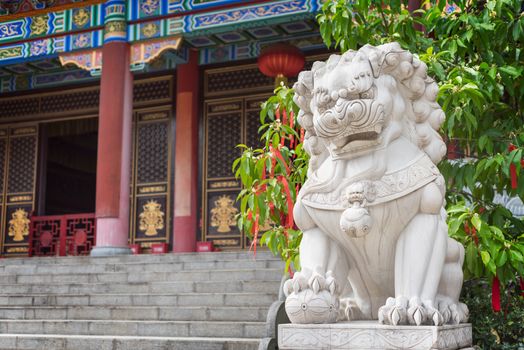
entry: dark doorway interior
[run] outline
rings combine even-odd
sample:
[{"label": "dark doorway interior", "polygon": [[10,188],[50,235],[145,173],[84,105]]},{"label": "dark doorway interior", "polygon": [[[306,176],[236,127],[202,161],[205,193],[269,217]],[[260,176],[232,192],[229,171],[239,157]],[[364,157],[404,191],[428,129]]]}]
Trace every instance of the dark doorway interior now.
[{"label": "dark doorway interior", "polygon": [[39,215],[54,215],[84,213],[91,213],[95,211],[96,180],[98,118],[83,119],[64,121],[44,124],[42,128],[42,157],[41,169],[44,170],[41,175]]}]

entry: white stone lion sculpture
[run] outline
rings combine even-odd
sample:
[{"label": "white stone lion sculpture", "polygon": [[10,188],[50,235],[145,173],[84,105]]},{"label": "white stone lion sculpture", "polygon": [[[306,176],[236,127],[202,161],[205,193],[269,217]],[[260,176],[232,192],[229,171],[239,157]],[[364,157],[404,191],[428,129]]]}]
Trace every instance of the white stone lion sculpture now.
[{"label": "white stone lion sculpture", "polygon": [[329,323],[345,320],[376,320],[389,325],[456,324],[467,321],[468,307],[458,302],[463,280],[462,265],[465,252],[461,244],[448,237],[444,205],[445,185],[436,165],[446,153],[445,145],[437,131],[446,117],[436,101],[438,88],[434,80],[427,76],[427,66],[396,42],[375,47],[367,45],[358,50],[330,56],[326,62],[315,62],[311,70],[300,73],[295,89],[295,101],[300,108],[299,121],[306,131],[304,147],[310,156],[308,179],[300,191],[294,211],[296,224],[304,232],[300,248],[302,270],[285,283],[286,310],[293,323]]}]

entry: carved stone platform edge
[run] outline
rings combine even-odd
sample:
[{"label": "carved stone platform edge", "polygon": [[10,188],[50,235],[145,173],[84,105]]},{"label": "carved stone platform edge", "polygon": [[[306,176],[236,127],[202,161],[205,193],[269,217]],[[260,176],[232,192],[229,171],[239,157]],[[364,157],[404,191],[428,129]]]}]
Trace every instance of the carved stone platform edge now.
[{"label": "carved stone platform edge", "polygon": [[419,350],[461,350],[472,349],[472,328],[470,324],[435,326],[391,326],[379,324],[375,321],[359,321],[346,323],[328,324],[279,324],[278,348],[284,350],[341,349],[362,350],[398,350],[402,349]]}]

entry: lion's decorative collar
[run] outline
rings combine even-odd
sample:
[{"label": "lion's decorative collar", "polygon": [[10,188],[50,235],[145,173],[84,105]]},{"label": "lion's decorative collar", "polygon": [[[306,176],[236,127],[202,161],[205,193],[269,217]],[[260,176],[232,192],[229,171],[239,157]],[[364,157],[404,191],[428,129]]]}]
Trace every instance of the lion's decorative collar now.
[{"label": "lion's decorative collar", "polygon": [[317,209],[336,210],[344,210],[348,208],[350,204],[346,190],[356,183],[362,183],[367,206],[373,206],[397,199],[415,191],[436,179],[440,174],[438,169],[426,155],[421,153],[419,157],[406,164],[404,168],[391,172],[386,172],[380,179],[375,181],[369,180],[357,181],[351,178],[346,178],[333,190],[326,192],[308,190],[308,188],[313,188],[321,182],[314,176],[310,177],[308,181],[308,185],[301,190],[301,197],[303,204]]}]

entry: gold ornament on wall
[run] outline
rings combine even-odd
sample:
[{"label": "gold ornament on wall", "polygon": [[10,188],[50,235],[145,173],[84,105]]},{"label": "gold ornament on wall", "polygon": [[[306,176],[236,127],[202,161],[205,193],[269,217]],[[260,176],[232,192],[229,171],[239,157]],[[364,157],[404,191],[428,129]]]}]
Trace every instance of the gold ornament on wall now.
[{"label": "gold ornament on wall", "polygon": [[154,200],[149,200],[143,207],[143,211],[139,216],[140,220],[139,225],[139,230],[144,231],[146,236],[154,236],[158,234],[158,230],[164,229],[164,214],[161,210],[161,204]]},{"label": "gold ornament on wall", "polygon": [[31,32],[34,35],[41,35],[47,33],[48,29],[48,16],[46,15],[42,15],[40,16],[36,16],[32,18],[32,21],[30,26]]},{"label": "gold ornament on wall", "polygon": [[154,36],[158,32],[158,28],[157,24],[153,23],[149,23],[142,27],[142,33],[144,37],[149,38]]},{"label": "gold ornament on wall", "polygon": [[90,11],[84,8],[80,8],[80,9],[75,10],[73,14],[73,21],[76,26],[76,27],[81,28],[85,26],[88,22],[90,17]]},{"label": "gold ornament on wall", "polygon": [[217,232],[224,233],[231,232],[231,226],[236,225],[235,217],[239,210],[233,206],[234,202],[230,196],[224,195],[218,198],[215,202],[215,207],[211,211],[211,227],[217,227]]},{"label": "gold ornament on wall", "polygon": [[158,9],[159,5],[159,1],[157,0],[142,0],[140,6],[141,9],[145,14],[150,15],[154,14],[154,12]]},{"label": "gold ornament on wall", "polygon": [[28,218],[28,213],[23,209],[19,208],[14,212],[12,214],[12,218],[9,222],[8,236],[13,237],[13,241],[19,242],[24,240],[24,236],[27,236],[29,233],[29,227],[30,221]]},{"label": "gold ornament on wall", "polygon": [[106,35],[114,33],[125,33],[126,31],[126,22],[122,21],[113,21],[105,24],[105,35]]}]

